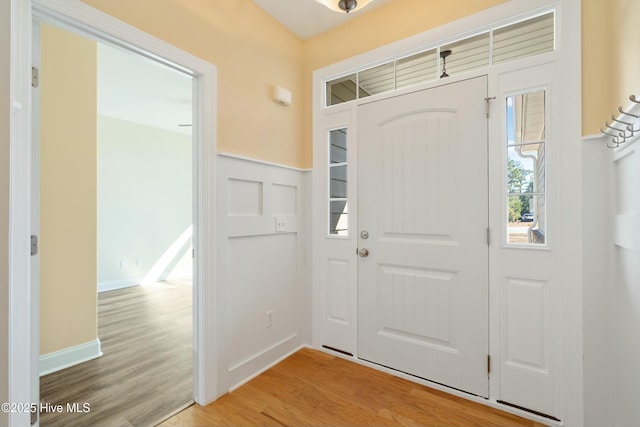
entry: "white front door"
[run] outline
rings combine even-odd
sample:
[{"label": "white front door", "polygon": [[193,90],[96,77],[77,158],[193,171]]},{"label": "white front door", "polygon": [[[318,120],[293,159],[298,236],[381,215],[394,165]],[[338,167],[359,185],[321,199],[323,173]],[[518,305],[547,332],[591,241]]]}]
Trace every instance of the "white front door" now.
[{"label": "white front door", "polygon": [[480,77],[366,104],[358,108],[358,246],[360,258],[358,268],[358,357],[382,365],[480,396],[488,397],[488,248],[487,237],[488,215],[487,120],[486,114],[487,78]]}]

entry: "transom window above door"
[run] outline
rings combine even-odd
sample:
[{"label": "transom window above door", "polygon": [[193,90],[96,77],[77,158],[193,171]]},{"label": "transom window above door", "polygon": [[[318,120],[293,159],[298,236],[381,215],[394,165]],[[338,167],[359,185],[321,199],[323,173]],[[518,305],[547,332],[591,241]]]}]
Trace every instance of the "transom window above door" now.
[{"label": "transom window above door", "polygon": [[324,106],[328,107],[426,82],[445,78],[465,72],[540,54],[555,51],[555,12],[551,11],[531,18],[491,29],[462,39],[426,49],[420,52],[399,56],[393,60],[371,67],[326,81]]}]

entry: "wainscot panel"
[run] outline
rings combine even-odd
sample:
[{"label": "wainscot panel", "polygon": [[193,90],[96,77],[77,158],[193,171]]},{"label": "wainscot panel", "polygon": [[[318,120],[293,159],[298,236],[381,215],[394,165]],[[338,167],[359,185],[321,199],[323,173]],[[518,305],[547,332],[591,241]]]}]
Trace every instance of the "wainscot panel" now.
[{"label": "wainscot panel", "polygon": [[306,216],[306,171],[228,155],[219,155],[217,180],[218,202],[217,212],[218,302],[218,320],[220,327],[220,391],[233,389],[309,342],[310,314],[308,271],[307,242],[303,239],[308,222]]}]

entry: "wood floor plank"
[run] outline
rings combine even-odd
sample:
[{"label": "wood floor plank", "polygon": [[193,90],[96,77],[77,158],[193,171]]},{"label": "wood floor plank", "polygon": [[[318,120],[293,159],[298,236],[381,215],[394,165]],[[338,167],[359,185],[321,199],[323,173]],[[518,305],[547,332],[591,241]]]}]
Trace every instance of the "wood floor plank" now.
[{"label": "wood floor plank", "polygon": [[103,357],[45,376],[41,378],[41,402],[64,405],[75,402],[89,402],[92,411],[84,414],[62,413],[41,413],[41,427],[102,426],[119,426],[132,427],[151,426],[192,400],[193,387],[192,346],[192,289],[190,280],[182,281],[169,281],[147,286],[140,286],[100,293],[98,299],[98,335],[101,341]]},{"label": "wood floor plank", "polygon": [[433,389],[315,350],[303,349],[231,393],[205,407],[193,405],[162,423],[160,427],[264,426],[459,426],[463,427],[494,426],[516,426],[541,427],[541,425],[499,410]]}]

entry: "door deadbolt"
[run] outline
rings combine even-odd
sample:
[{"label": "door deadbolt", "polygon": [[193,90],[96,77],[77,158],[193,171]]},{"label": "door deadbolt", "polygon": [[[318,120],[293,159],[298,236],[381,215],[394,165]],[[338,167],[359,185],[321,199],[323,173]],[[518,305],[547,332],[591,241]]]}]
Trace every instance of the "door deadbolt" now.
[{"label": "door deadbolt", "polygon": [[358,255],[361,257],[368,257],[369,253],[368,249],[364,248],[359,250]]},{"label": "door deadbolt", "polygon": [[360,237],[363,239],[368,239],[369,235],[368,231],[361,231],[360,233]]}]

